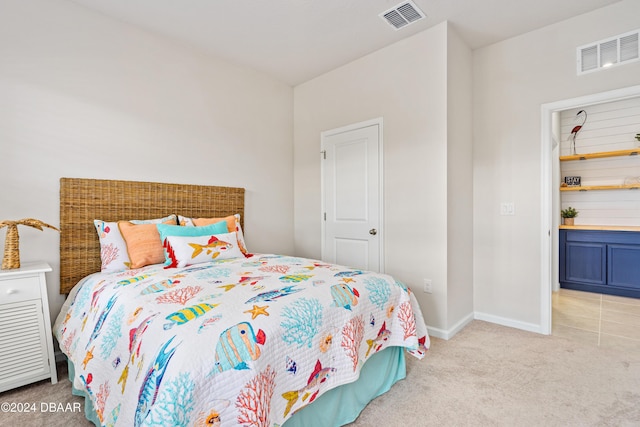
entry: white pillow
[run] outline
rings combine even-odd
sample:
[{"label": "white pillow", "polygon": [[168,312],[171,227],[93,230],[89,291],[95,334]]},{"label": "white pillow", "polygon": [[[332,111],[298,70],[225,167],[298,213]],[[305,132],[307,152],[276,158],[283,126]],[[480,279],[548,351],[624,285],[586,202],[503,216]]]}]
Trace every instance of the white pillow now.
[{"label": "white pillow", "polygon": [[181,267],[218,260],[237,258],[245,258],[239,247],[236,232],[212,235],[210,234],[199,236],[165,236],[164,244],[166,253],[171,262],[165,268]]},{"label": "white pillow", "polygon": [[223,221],[227,221],[228,231],[231,232],[236,232],[237,234],[239,248],[246,257],[250,256],[249,252],[247,251],[242,229],[240,223],[240,214],[235,214],[221,218],[191,218],[180,215],[178,215],[178,221],[179,225],[191,227],[192,226],[205,226]]}]

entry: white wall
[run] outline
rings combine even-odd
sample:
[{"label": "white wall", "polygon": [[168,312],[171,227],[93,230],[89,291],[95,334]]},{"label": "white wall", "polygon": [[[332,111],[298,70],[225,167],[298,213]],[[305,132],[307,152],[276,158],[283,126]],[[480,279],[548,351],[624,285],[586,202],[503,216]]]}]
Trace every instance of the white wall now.
[{"label": "white wall", "polygon": [[472,52],[456,32],[449,26],[447,44],[447,88],[448,92],[447,101],[447,212],[447,256],[448,260],[447,277],[447,330],[453,332],[471,317],[473,310],[473,213],[472,120]]},{"label": "white wall", "polygon": [[[460,88],[451,87],[447,80],[449,26],[445,23],[380,50],[294,88],[294,194],[295,248],[298,255],[316,258],[321,257],[320,186],[320,132],[379,117],[384,119],[384,147],[385,271],[407,284],[414,290],[430,327],[446,330],[449,324],[447,295],[449,267],[448,237],[458,235],[454,228],[449,229],[447,216],[450,203],[457,207],[454,192],[448,190],[448,181],[465,183],[464,193],[468,194],[468,202],[462,203],[463,222],[461,230],[467,233],[466,241],[470,248],[471,202],[470,124],[462,125],[456,136],[457,145],[448,147],[449,112],[460,112],[462,119],[470,123],[470,52],[456,39],[450,64],[460,64],[468,68],[459,75]],[[458,288],[469,295],[452,306],[456,317],[465,310],[467,316],[472,310],[471,276],[462,273],[455,279],[460,281]],[[448,156],[455,153],[463,148],[462,162],[467,174],[453,175],[449,173]],[[460,261],[455,267],[471,271],[471,251],[462,249]],[[424,293],[422,288],[423,278],[433,279],[433,295]],[[449,110],[447,97],[450,90],[456,94]],[[465,242],[463,238],[453,240],[456,246]]]},{"label": "white wall", "polygon": [[[259,73],[218,60],[183,45],[151,34],[62,0],[3,0],[0,4],[0,213],[0,219],[38,218],[53,225],[59,225],[59,177],[120,179],[245,187],[246,191],[246,237],[249,251],[293,253],[292,182],[293,89]],[[20,227],[21,261],[46,260],[55,270],[47,275],[52,316],[56,316],[63,300],[59,293],[59,235],[51,230],[41,231]]]},{"label": "white wall", "polygon": [[[640,63],[634,63],[580,76],[576,75],[576,47],[638,28],[640,4],[637,0],[624,0],[610,6],[474,51],[473,109],[474,155],[474,300],[476,314],[483,318],[515,326],[533,329],[541,324],[541,246],[541,174],[541,104],[640,84]],[[515,202],[515,216],[499,216],[499,206],[502,201]]]}]

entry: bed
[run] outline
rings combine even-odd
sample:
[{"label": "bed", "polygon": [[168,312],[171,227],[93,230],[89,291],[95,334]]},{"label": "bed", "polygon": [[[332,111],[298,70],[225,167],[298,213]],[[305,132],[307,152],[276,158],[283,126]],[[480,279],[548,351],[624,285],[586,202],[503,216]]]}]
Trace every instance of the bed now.
[{"label": "bed", "polygon": [[[338,426],[353,422],[365,405],[405,376],[405,352],[422,359],[429,346],[429,337],[418,304],[410,289],[390,276],[282,254],[258,254],[247,251],[242,236],[244,213],[244,189],[238,188],[88,179],[62,178],[60,182],[61,255],[61,293],[69,294],[53,328],[62,352],[67,356],[74,392],[86,398],[86,417],[97,425],[145,426],[150,425]],[[108,222],[135,218],[159,218],[160,225],[119,224],[123,237],[126,230],[157,229],[163,246],[164,262],[139,265],[132,249],[129,268],[104,269],[104,251],[96,219]],[[200,226],[195,219],[236,217],[235,229],[218,221]],[[173,225],[166,218],[173,215],[184,225]]]}]

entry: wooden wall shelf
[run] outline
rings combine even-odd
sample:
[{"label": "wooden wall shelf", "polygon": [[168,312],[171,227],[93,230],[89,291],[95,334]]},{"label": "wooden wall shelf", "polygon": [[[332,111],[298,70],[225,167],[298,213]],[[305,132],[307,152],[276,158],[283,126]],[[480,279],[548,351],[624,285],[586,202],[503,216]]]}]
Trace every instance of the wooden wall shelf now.
[{"label": "wooden wall shelf", "polygon": [[640,148],[636,148],[634,149],[620,150],[612,151],[581,154],[562,156],[559,157],[560,161],[586,160],[589,159],[601,158],[621,156],[632,156],[640,154]]},{"label": "wooden wall shelf", "polygon": [[567,225],[559,225],[559,229],[572,230],[586,230],[609,231],[627,231],[640,232],[640,226],[627,226],[629,225],[622,226],[600,225],[586,225],[575,225],[571,226]]},{"label": "wooden wall shelf", "polygon": [[634,184],[612,185],[605,185],[583,186],[574,186],[560,187],[560,191],[579,191],[608,190],[631,189],[640,189],[640,184],[636,183]]}]

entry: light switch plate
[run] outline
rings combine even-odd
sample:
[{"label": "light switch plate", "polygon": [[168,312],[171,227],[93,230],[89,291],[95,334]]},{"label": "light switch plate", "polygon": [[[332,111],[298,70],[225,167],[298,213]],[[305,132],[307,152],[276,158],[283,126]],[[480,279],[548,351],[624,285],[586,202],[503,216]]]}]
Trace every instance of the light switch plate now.
[{"label": "light switch plate", "polygon": [[511,216],[515,215],[515,206],[513,202],[502,202],[500,205],[500,215],[505,216]]}]

